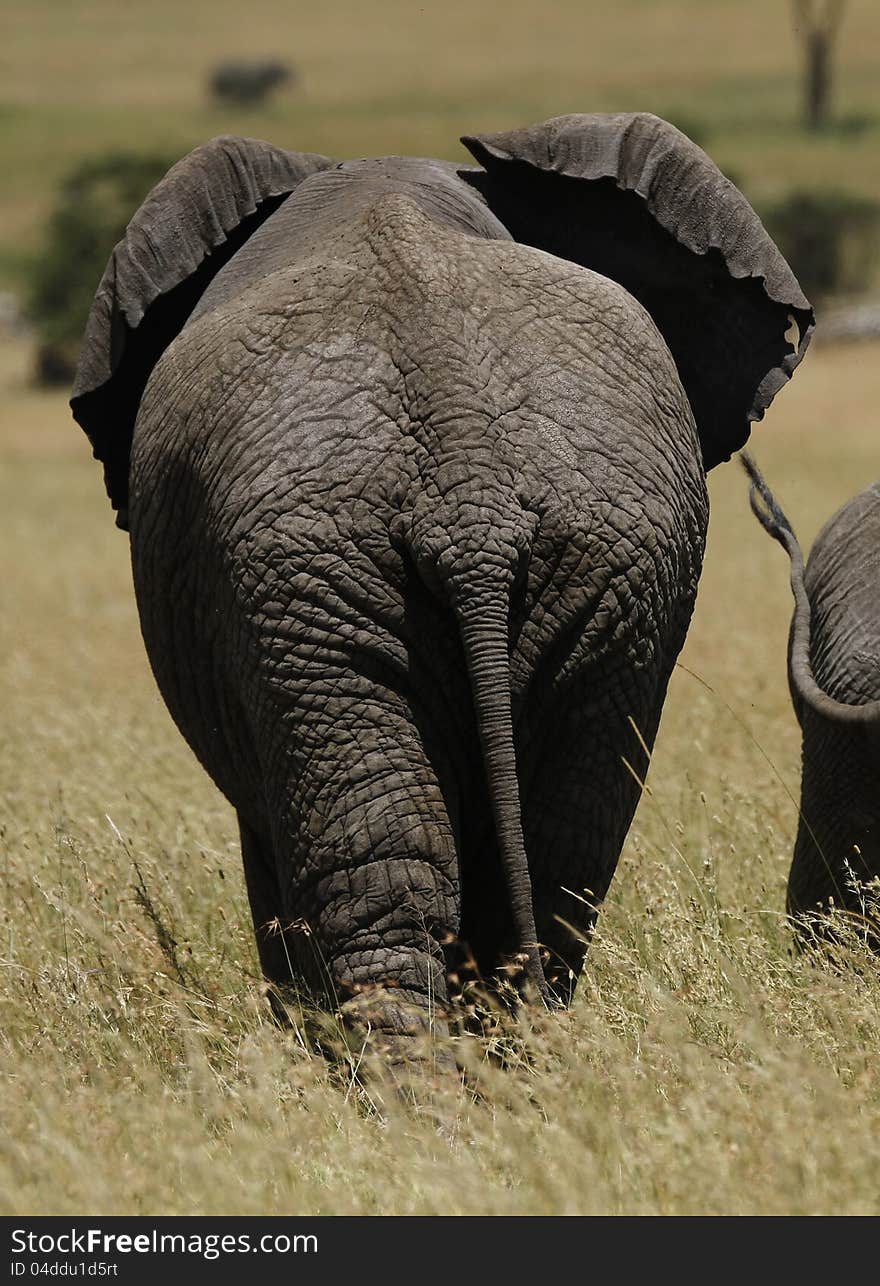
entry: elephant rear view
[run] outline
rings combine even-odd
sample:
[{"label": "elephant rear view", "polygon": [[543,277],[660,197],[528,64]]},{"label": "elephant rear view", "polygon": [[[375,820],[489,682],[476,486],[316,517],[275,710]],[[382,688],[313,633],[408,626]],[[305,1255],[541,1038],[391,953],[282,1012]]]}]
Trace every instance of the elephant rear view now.
[{"label": "elephant rear view", "polygon": [[752,480],[751,507],[766,530],[786,549],[791,560],[791,584],[795,602],[789,641],[789,682],[794,708],[803,733],[801,810],[787,893],[788,910],[809,933],[828,931],[827,911],[833,906],[850,914],[870,945],[880,949],[880,928],[871,914],[860,886],[880,877],[880,483],[875,483],[851,499],[829,519],[815,540],[805,569],[800,547],[790,525],[752,459],[744,453],[743,462]]},{"label": "elephant rear view", "polygon": [[442,1022],[452,978],[470,967],[486,979],[510,970],[548,1003],[571,997],[597,906],[606,892],[640,791],[625,763],[653,744],[668,680],[692,613],[709,515],[704,471],[736,450],[802,356],[813,326],[808,302],[743,196],[686,137],[652,115],[565,117],[513,133],[466,140],[480,167],[397,156],[339,163],[245,139],[220,138],[184,158],[138,210],[109,264],[92,309],[72,404],[101,461],[119,525],[129,529],[141,626],[157,682],[183,735],[239,815],[245,872],[264,974],[278,986],[304,978],[318,994],[360,1010],[405,1054],[410,1036]]}]

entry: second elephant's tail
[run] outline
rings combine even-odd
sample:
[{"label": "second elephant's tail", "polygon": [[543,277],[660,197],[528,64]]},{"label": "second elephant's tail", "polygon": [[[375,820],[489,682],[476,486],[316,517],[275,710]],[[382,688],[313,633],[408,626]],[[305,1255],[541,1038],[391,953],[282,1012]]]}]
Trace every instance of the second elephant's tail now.
[{"label": "second elephant's tail", "polygon": [[767,532],[783,545],[792,560],[794,573],[794,564],[799,565],[801,578],[803,573],[803,558],[799,543],[786,516],[779,506],[751,454],[743,450],[740,454],[740,460],[751,482],[749,497],[751,509]]},{"label": "second elephant's tail", "polygon": [[510,599],[508,585],[500,583],[466,600],[459,597],[454,609],[463,642],[503,872],[525,975],[547,1004],[552,999],[544,973],[537,940],[531,883],[523,834],[512,720],[508,628]]}]

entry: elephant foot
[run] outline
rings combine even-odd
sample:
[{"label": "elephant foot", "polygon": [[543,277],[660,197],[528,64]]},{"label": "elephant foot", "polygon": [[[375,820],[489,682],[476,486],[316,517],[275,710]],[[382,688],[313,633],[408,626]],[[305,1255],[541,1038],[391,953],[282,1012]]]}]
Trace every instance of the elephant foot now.
[{"label": "elephant foot", "polygon": [[455,1139],[460,1113],[461,1077],[446,1017],[425,1006],[423,998],[410,998],[397,989],[377,987],[364,990],[341,1006],[340,1014],[346,1034],[346,1075],[355,1080],[367,1109],[386,1121],[410,1113],[429,1123],[439,1136],[450,1142]]},{"label": "elephant foot", "polygon": [[459,1113],[458,1097],[462,1078],[456,1054],[458,1043],[451,1037],[449,1018],[424,1002],[424,997],[410,996],[396,988],[381,986],[363,987],[332,1013],[315,1005],[315,999],[291,988],[269,984],[264,991],[273,1021],[283,1030],[297,1029],[311,1051],[327,1060],[334,1080],[362,1103],[366,1111],[386,1118],[403,1107],[431,1120],[441,1136],[453,1138]]},{"label": "elephant foot", "polygon": [[449,1028],[446,1013],[426,1003],[424,997],[411,995],[399,988],[377,985],[359,989],[357,993],[341,1005],[340,1014],[349,1036],[360,1040],[364,1049],[372,1055],[380,1055],[389,1066],[445,1058],[442,1052],[448,1044]]},{"label": "elephant foot", "polygon": [[832,899],[809,910],[789,907],[788,914],[798,949],[807,952],[819,952],[831,963],[834,955],[852,960],[853,953],[861,953],[866,949],[876,955],[880,954],[880,920],[873,907],[838,905]]}]

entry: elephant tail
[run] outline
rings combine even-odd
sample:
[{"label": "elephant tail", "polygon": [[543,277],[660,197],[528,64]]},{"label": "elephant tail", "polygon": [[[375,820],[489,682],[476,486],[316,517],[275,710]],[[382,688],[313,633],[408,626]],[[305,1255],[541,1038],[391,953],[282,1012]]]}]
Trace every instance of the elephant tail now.
[{"label": "elephant tail", "polygon": [[748,451],[740,451],[740,460],[751,482],[749,498],[752,511],[767,532],[777,540],[787,551],[794,565],[798,565],[801,582],[803,578],[803,560],[802,551],[789,521],[775,499],[754,459]]},{"label": "elephant tail", "polygon": [[506,886],[525,975],[546,1003],[552,1001],[538,948],[531,884],[523,834],[513,732],[508,637],[509,589],[500,583],[489,598],[486,591],[458,597],[455,608],[469,675],[489,794]]},{"label": "elephant tail", "polygon": [[799,705],[808,706],[821,716],[840,723],[857,724],[876,724],[880,718],[880,700],[858,705],[835,700],[821,688],[814,677],[810,652],[812,613],[805,582],[805,568],[802,550],[789,521],[777,502],[751,455],[744,450],[739,457],[751,481],[750,504],[753,512],[767,532],[781,544],[788,554],[791,562],[790,581],[795,604],[789,642],[789,677],[796,710],[800,719]]}]

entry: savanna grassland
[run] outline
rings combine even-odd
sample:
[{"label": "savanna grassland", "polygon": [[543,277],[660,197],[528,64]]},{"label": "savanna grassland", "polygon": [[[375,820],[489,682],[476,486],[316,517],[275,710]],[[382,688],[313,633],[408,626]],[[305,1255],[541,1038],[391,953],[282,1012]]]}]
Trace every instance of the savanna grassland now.
[{"label": "savanna grassland", "polygon": [[[735,463],[714,471],[708,555],[692,630],[673,681],[642,800],[571,1012],[510,1024],[493,1039],[467,1041],[468,1085],[420,1113],[357,1086],[357,1054],[331,1072],[305,1023],[284,1034],[272,1026],[261,993],[232,812],[189,754],[156,692],[139,637],[124,536],[114,528],[99,473],[60,393],[31,387],[29,340],[0,336],[0,1076],[0,1210],[4,1213],[880,1213],[880,972],[855,940],[829,962],[793,952],[782,906],[797,813],[799,738],[786,687],[785,650],[790,607],[786,559],[749,514],[745,477]],[[0,196],[3,259],[11,283],[37,246],[54,179],[76,158],[117,143],[182,149],[226,129],[328,153],[395,151],[454,155],[457,134],[569,111],[645,107],[708,124],[707,150],[765,192],[809,176],[880,193],[880,173],[866,169],[878,128],[809,140],[795,130],[797,69],[786,4],[624,2],[600,6],[510,3],[428,6],[333,4],[299,19],[291,5],[255,0],[241,28],[235,6],[155,3],[129,15],[126,6],[32,0],[6,45],[0,130],[13,177]],[[837,505],[877,477],[880,345],[815,346],[752,437],[755,454],[806,545]],[[303,73],[303,87],[261,111],[231,118],[203,102],[204,69],[229,51],[282,54],[287,47]],[[870,0],[852,1],[841,40],[840,110],[856,115],[878,109],[869,87],[880,57],[880,26]]]}]

